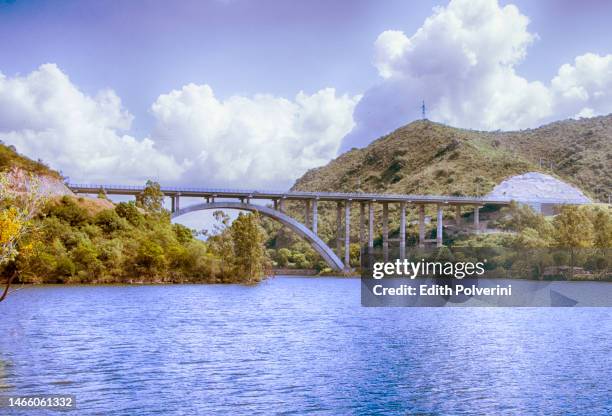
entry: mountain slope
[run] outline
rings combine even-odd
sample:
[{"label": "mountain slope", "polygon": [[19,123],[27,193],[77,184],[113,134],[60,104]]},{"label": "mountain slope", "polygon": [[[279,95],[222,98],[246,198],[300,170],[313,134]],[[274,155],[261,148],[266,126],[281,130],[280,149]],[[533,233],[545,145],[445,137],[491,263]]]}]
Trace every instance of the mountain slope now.
[{"label": "mountain slope", "polygon": [[390,193],[443,194],[462,195],[482,195],[488,193],[498,183],[511,176],[531,171],[539,171],[552,174],[567,182],[575,184],[592,196],[603,199],[612,188],[612,115],[595,118],[557,122],[535,129],[510,132],[486,132],[454,128],[426,120],[415,121],[391,133],[376,140],[364,149],[353,149],[322,167],[310,170],[295,182],[292,190],[325,191],[354,191]]}]

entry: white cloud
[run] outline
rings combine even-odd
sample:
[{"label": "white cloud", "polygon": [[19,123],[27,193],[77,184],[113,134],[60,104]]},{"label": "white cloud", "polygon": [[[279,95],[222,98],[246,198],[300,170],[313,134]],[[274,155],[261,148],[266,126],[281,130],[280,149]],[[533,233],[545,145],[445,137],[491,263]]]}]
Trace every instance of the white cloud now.
[{"label": "white cloud", "polygon": [[551,84],[557,106],[557,112],[578,117],[591,117],[597,115],[612,113],[612,54],[604,56],[588,53],[583,55],[576,57],[573,64],[565,64],[560,67],[557,76],[553,79]]},{"label": "white cloud", "polygon": [[537,39],[537,35],[528,31],[529,19],[513,5],[500,6],[497,0],[451,0],[447,6],[435,8],[432,14],[411,37],[401,31],[389,30],[381,33],[375,42],[374,64],[383,81],[367,91],[356,109],[356,128],[344,140],[343,149],[367,144],[373,139],[418,118],[420,101],[425,99],[430,119],[460,127],[489,130],[502,129],[507,130],[538,126],[545,122],[560,118],[608,113],[612,111],[612,57],[589,54],[577,57],[573,65],[564,64],[550,84],[529,80],[517,74],[516,67],[527,55],[527,48]]},{"label": "white cloud", "polygon": [[234,96],[224,100],[218,100],[210,86],[190,84],[159,97],[151,108],[157,122],[153,136],[179,159],[185,158],[193,162],[192,167],[186,175],[199,183],[239,186],[288,186],[306,170],[326,163],[336,155],[342,138],[353,128],[353,110],[360,97],[338,96],[333,88],[323,89],[311,95],[301,92],[292,100],[262,94],[252,97]]},{"label": "white cloud", "polygon": [[46,64],[26,76],[6,77],[0,73],[0,139],[17,147],[19,151],[35,159],[40,158],[70,177],[72,181],[102,182],[106,183],[115,181],[142,183],[147,178],[158,177],[164,182],[207,185],[287,187],[309,168],[320,166],[336,156],[341,140],[353,127],[353,110],[360,97],[338,96],[333,88],[323,89],[311,95],[301,92],[292,100],[263,94],[252,97],[233,96],[223,101],[215,97],[210,86],[192,84],[159,96],[151,108],[156,124],[152,137],[139,140],[128,134],[133,117],[122,106],[120,98],[111,90],[101,91],[94,97],[83,94],[55,64]]},{"label": "white cloud", "polygon": [[33,158],[39,158],[61,170],[73,180],[86,181],[131,181],[141,182],[146,178],[158,175],[168,179],[176,179],[185,169],[171,157],[159,152],[150,139],[138,140],[131,136],[122,133],[130,128],[132,117],[122,106],[119,97],[111,90],[103,90],[93,98],[81,92],[55,64],[44,64],[27,76],[7,77],[0,73],[0,139],[15,145],[19,151]]}]

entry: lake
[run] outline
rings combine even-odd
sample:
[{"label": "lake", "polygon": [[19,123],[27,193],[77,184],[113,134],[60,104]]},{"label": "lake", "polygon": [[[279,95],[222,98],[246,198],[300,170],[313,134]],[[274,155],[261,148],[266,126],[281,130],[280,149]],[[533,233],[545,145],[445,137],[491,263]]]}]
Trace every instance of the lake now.
[{"label": "lake", "polygon": [[[65,414],[164,415],[243,415],[296,414],[330,415],[563,414],[603,415],[612,413],[612,308],[365,308],[360,305],[360,279],[278,277],[255,286],[223,285],[120,286],[46,286],[21,289],[1,304],[0,337],[0,394],[75,394],[78,410]],[[26,411],[1,409],[2,414],[25,415]],[[64,414],[50,411],[31,411],[31,414]]]}]

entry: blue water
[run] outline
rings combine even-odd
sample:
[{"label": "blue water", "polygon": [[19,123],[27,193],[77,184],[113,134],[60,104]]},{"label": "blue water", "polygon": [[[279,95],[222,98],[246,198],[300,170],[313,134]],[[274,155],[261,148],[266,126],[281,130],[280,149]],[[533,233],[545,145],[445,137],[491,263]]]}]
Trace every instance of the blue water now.
[{"label": "blue water", "polygon": [[[320,415],[491,414],[602,415],[612,413],[612,308],[361,308],[359,279],[318,278],[277,278],[253,287],[230,285],[66,287],[37,287],[18,291],[0,305],[0,395],[58,393],[76,394],[78,410],[67,414],[90,415],[228,415],[311,414]],[[62,414],[40,411],[10,411],[0,408],[0,414]]]}]

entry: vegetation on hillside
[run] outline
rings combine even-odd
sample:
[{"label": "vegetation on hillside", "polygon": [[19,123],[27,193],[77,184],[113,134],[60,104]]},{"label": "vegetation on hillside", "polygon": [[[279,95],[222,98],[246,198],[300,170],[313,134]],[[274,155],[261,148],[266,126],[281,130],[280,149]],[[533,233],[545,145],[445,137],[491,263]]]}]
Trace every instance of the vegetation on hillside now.
[{"label": "vegetation on hillside", "polygon": [[[32,221],[36,231],[21,241],[20,247],[29,247],[11,258],[20,281],[26,283],[178,283],[199,282],[214,283],[225,282],[252,283],[262,279],[266,271],[267,259],[263,247],[264,234],[259,225],[259,218],[254,215],[243,215],[225,228],[214,239],[224,241],[225,251],[217,250],[217,244],[198,240],[193,231],[179,224],[171,224],[169,213],[161,208],[161,195],[158,184],[150,182],[136,202],[123,202],[108,208],[109,203],[94,204],[90,199],[65,196],[50,200]],[[11,212],[12,204],[5,200],[9,207],[0,212]]]},{"label": "vegetation on hillside", "polygon": [[601,198],[612,189],[612,115],[603,117],[557,122],[535,129],[510,132],[489,132],[460,129],[424,120],[416,121],[376,140],[364,149],[354,149],[340,156],[325,166],[311,170],[297,180],[292,189],[308,191],[355,191],[391,193],[438,194],[459,195],[483,195],[491,191],[494,186],[508,177],[530,171],[539,171],[554,175],[565,181],[575,184],[592,196]]},{"label": "vegetation on hillside", "polygon": [[509,207],[502,209],[497,225],[507,233],[501,233],[478,235],[466,235],[449,242],[455,250],[487,248],[489,267],[497,267],[513,276],[536,277],[546,274],[546,269],[566,267],[568,272],[564,277],[570,279],[574,277],[574,268],[579,267],[592,275],[586,275],[591,279],[612,279],[612,212],[606,207],[588,205],[582,206],[563,206],[557,216],[547,218],[524,205],[513,204]]},{"label": "vegetation on hillside", "polygon": [[17,152],[14,146],[6,146],[0,139],[0,172],[4,172],[15,168],[20,169],[33,174],[47,176],[52,178],[61,179],[61,175],[47,166],[41,161],[34,161],[17,153]]}]

